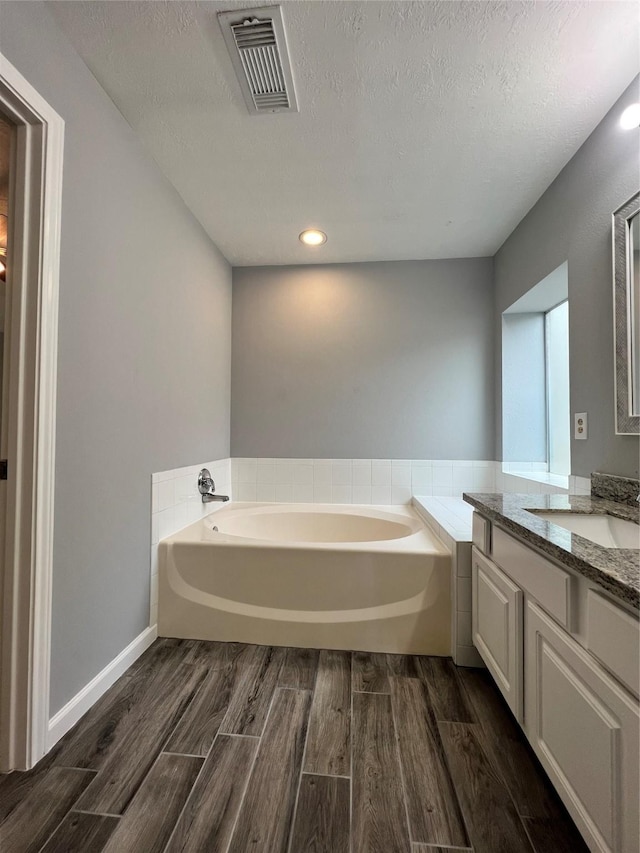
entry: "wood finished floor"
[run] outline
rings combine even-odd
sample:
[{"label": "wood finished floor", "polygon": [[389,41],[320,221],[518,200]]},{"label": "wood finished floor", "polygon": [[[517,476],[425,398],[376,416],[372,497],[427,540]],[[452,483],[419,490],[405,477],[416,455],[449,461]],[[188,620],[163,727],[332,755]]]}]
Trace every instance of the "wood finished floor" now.
[{"label": "wood finished floor", "polygon": [[9,853],[297,853],[586,853],[586,848],[489,677],[483,671],[457,669],[449,659],[280,648],[164,639],[157,641],[32,771],[0,776],[0,851]]}]

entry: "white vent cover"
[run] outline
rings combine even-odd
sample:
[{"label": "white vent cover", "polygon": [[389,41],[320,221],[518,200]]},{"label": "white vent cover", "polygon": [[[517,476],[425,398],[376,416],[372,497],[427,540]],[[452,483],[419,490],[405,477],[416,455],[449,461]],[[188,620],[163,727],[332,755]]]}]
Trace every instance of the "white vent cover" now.
[{"label": "white vent cover", "polygon": [[281,6],[267,6],[254,9],[245,9],[219,13],[218,18],[248,109],[253,113],[297,112],[298,109]]}]

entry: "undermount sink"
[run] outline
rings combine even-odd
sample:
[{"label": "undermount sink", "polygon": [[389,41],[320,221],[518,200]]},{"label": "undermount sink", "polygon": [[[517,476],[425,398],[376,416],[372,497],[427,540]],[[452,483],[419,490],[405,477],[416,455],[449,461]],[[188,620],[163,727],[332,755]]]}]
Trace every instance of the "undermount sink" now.
[{"label": "undermount sink", "polygon": [[529,510],[537,517],[556,525],[604,547],[611,548],[640,549],[640,526],[632,521],[605,514],[591,514],[548,512],[537,512],[533,510]]}]

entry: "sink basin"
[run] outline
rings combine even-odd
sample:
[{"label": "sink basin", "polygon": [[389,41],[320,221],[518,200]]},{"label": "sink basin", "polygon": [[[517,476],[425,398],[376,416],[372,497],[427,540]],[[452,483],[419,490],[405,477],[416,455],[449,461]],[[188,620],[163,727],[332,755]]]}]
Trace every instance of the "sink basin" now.
[{"label": "sink basin", "polygon": [[557,513],[547,512],[537,512],[530,510],[539,518],[550,522],[556,525],[604,547],[613,548],[640,549],[640,526],[632,521],[604,514]]}]

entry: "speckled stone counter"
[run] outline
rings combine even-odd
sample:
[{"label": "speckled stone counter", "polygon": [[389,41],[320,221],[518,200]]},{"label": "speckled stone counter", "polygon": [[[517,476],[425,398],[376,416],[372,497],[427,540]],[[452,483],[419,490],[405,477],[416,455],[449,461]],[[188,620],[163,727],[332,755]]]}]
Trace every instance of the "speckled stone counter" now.
[{"label": "speckled stone counter", "polygon": [[471,494],[464,493],[463,498],[484,516],[560,563],[597,583],[621,600],[637,608],[640,606],[640,549],[628,549],[606,548],[538,517],[527,509],[560,513],[569,511],[583,513],[608,514],[639,523],[639,508],[595,497],[565,495]]},{"label": "speckled stone counter", "polygon": [[600,498],[637,507],[637,498],[640,491],[640,482],[636,479],[614,475],[595,472],[591,474],[591,496]]}]

